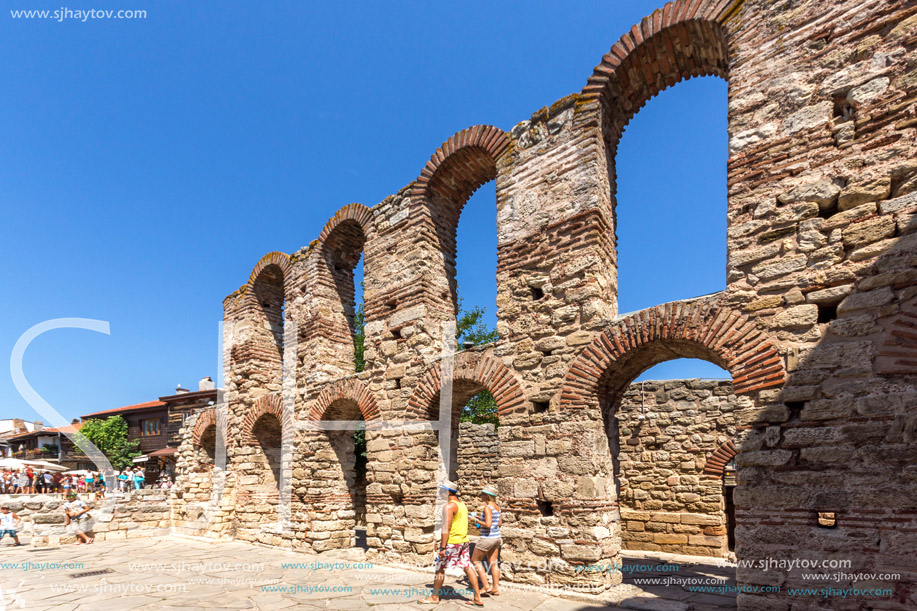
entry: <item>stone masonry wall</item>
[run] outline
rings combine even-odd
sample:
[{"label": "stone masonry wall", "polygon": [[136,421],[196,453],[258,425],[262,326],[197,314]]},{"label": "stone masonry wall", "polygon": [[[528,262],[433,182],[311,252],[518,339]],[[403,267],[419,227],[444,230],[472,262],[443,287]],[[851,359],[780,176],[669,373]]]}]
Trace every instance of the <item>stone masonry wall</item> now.
[{"label": "stone masonry wall", "polygon": [[[80,494],[80,498],[89,505],[92,524],[88,534],[99,541],[164,535],[170,533],[171,523],[168,493],[156,490],[135,490],[124,496],[102,500],[92,500],[92,494]],[[0,504],[7,506],[22,519],[23,525],[19,533],[28,535],[32,546],[52,546],[76,542],[76,536],[70,533],[63,507],[66,502],[57,496],[36,494],[32,495],[0,495]]]},{"label": "stone masonry wall", "polygon": [[710,456],[721,446],[736,437],[735,413],[746,399],[734,395],[730,381],[696,380],[668,380],[632,384],[615,412],[620,443],[619,466],[620,497],[623,541],[627,549],[722,557],[728,553],[726,521],[722,478],[704,473]]},{"label": "stone masonry wall", "polygon": [[[746,400],[735,396],[730,381],[700,380],[668,380],[632,384],[615,410],[619,442],[618,477],[623,546],[627,549],[722,557],[728,553],[722,477],[704,473],[708,458],[721,446],[735,437],[735,410]],[[490,484],[497,475],[500,459],[499,437],[491,424],[480,425],[462,422],[458,436],[456,480],[465,502],[474,508],[481,487]]]},{"label": "stone masonry wall", "polygon": [[173,511],[172,515],[173,525],[178,532],[190,535],[230,540],[235,534],[233,524],[235,509],[235,472],[228,475],[217,463],[217,428],[216,409],[210,408],[192,414],[186,418],[180,433],[182,440],[176,455],[176,478],[170,494]]},{"label": "stone masonry wall", "polygon": [[[404,424],[369,431],[366,500],[367,542],[377,560],[431,560],[440,447],[430,423],[438,419],[444,374],[458,393],[489,389],[498,400],[500,453],[496,479],[505,512],[503,559],[514,564],[504,575],[512,581],[608,590],[621,576],[613,571],[576,572],[581,565],[617,564],[623,539],[620,502],[615,477],[618,436],[610,435],[613,413],[640,372],[672,358],[704,358],[729,371],[735,396],[733,452],[738,452],[736,552],[739,559],[851,558],[851,572],[901,572],[884,609],[917,607],[917,576],[911,554],[917,546],[917,419],[910,408],[917,402],[917,168],[914,159],[917,122],[917,6],[910,0],[675,0],[648,16],[613,44],[580,91],[545,107],[507,131],[481,124],[456,133],[434,152],[415,180],[372,208],[355,203],[342,207],[313,242],[291,255],[270,253],[257,263],[247,283],[223,301],[226,329],[227,481],[239,477],[230,518],[238,538],[307,549],[351,545],[350,525],[354,501],[342,488],[323,504],[313,494],[346,481],[347,462],[303,423],[343,419],[328,408],[342,400],[356,406],[362,420]],[[725,291],[617,314],[616,149],[628,122],[651,97],[687,78],[707,75],[728,79],[729,145]],[[453,355],[443,327],[455,319],[455,227],[467,197],[490,179],[497,181],[497,342]],[[764,571],[749,565],[738,569],[739,586],[780,585],[781,592],[738,594],[742,609],[826,608],[842,603],[789,598],[785,588],[811,586],[797,571]],[[352,367],[352,271],[361,251],[364,256],[366,369],[356,375]],[[274,466],[287,487],[267,486],[269,449],[255,433],[278,425],[293,449]],[[699,509],[711,498],[684,473],[677,474],[682,502]],[[292,494],[290,528],[275,532],[277,497]],[[680,516],[663,534],[720,537],[699,533]],[[819,527],[818,513],[835,512],[836,529]],[[706,462],[720,464],[725,456],[720,445]],[[704,434],[698,432],[698,456],[709,449]],[[844,606],[873,604],[848,597]]]},{"label": "stone masonry wall", "polygon": [[500,451],[500,440],[493,424],[475,424],[463,421],[459,426],[459,431],[457,447],[456,483],[462,493],[463,500],[473,506],[478,504],[478,497],[483,486],[492,485],[498,475]]}]

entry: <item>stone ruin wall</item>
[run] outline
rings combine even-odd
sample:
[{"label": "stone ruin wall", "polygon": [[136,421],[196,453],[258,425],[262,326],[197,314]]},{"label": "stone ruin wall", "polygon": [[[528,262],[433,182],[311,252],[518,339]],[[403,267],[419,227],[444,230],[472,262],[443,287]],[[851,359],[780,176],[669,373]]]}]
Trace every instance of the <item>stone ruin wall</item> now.
[{"label": "stone ruin wall", "polygon": [[626,391],[616,412],[620,448],[619,457],[620,506],[623,543],[625,549],[720,557],[728,555],[723,470],[714,468],[709,458],[722,448],[729,448],[736,436],[735,415],[748,399],[736,396],[729,381],[701,380],[668,380],[633,384]]},{"label": "stone ruin wall", "polygon": [[[337,456],[326,431],[296,428],[296,422],[351,419],[428,422],[438,417],[444,323],[454,319],[454,228],[466,198],[485,181],[496,180],[498,247],[498,342],[455,355],[453,409],[480,389],[493,391],[500,409],[500,461],[496,481],[506,510],[503,558],[515,566],[506,576],[517,582],[590,585],[599,593],[621,578],[612,572],[575,573],[580,564],[618,563],[623,536],[608,428],[612,409],[642,370],[669,358],[705,358],[729,371],[738,400],[733,415],[738,466],[736,549],[737,558],[848,558],[851,572],[901,572],[889,609],[917,606],[917,579],[911,555],[917,544],[917,418],[910,409],[917,401],[917,232],[917,164],[913,163],[917,122],[917,6],[906,0],[786,1],[678,0],[653,13],[615,43],[581,91],[537,112],[507,133],[487,125],[467,129],[446,140],[411,184],[372,208],[353,203],[341,209],[310,245],[290,255],[269,253],[256,265],[247,284],[225,299],[228,478],[258,475],[256,426],[273,418],[291,435],[293,452],[279,467],[293,500],[290,531],[274,533],[261,527],[275,519],[270,492],[239,485],[232,519],[238,538],[316,550],[349,545],[352,537],[334,535],[354,522],[344,458]],[[627,122],[653,95],[685,78],[713,74],[729,80],[729,136],[726,290],[618,316],[616,275],[615,150]],[[429,560],[432,549],[438,439],[430,430],[368,430],[367,541],[379,560]],[[352,272],[361,252],[365,260],[366,370],[355,375],[349,327],[353,314]],[[800,575],[740,567],[738,585],[809,586]],[[742,609],[788,609],[786,594],[742,592],[737,601]],[[837,528],[819,528],[818,512],[835,512]],[[835,603],[793,599],[794,609]],[[714,450],[704,465],[724,458]]]},{"label": "stone ruin wall", "polygon": [[[490,485],[499,477],[500,457],[500,438],[493,424],[476,424],[468,422],[461,422],[456,447],[457,474],[453,481],[458,485],[463,500],[468,506],[470,511],[477,511],[480,504],[479,497],[481,489],[485,486]],[[468,532],[477,532],[474,528]]]},{"label": "stone ruin wall", "polygon": [[[621,444],[618,455],[619,499],[624,549],[719,557],[728,555],[723,472],[708,465],[708,458],[722,448],[729,448],[736,434],[734,413],[745,400],[735,396],[730,381],[696,380],[650,381],[632,384],[625,393],[615,411]],[[493,425],[461,422],[457,446],[457,476],[455,480],[470,511],[477,510],[480,489],[499,477],[500,439]],[[735,452],[726,451],[730,458]]]},{"label": "stone ruin wall", "polygon": [[[91,526],[89,532],[94,539],[100,541],[122,540],[129,538],[160,536],[170,533],[172,521],[169,493],[161,490],[134,490],[123,496],[105,501],[95,498],[95,494],[81,494],[77,495],[90,506]],[[28,495],[11,495],[1,494],[0,503],[16,513],[23,522],[17,534],[30,536],[29,545],[33,547],[57,546],[74,543],[78,540],[66,524],[64,509],[65,501],[57,495],[32,494]]]},{"label": "stone ruin wall", "polygon": [[236,502],[235,488],[236,476],[232,471],[226,472],[218,467],[217,442],[218,426],[216,420],[216,410],[209,409],[188,415],[180,432],[182,440],[177,451],[175,479],[171,492],[173,526],[181,534],[227,540],[235,537],[234,519]]}]

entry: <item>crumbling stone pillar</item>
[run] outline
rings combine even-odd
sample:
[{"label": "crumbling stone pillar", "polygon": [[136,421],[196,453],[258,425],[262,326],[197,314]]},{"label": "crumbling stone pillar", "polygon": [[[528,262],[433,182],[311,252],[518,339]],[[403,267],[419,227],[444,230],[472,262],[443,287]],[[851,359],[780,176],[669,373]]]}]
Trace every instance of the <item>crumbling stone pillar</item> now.
[{"label": "crumbling stone pillar", "polygon": [[[282,466],[279,455],[281,451],[279,437],[272,434],[261,439],[266,443],[277,443],[276,449],[261,446],[251,434],[258,416],[269,412],[280,422],[287,422],[289,427],[293,426],[292,419],[282,416],[281,395],[284,379],[284,309],[293,288],[290,281],[293,271],[287,255],[275,251],[264,256],[254,268],[247,284],[224,300],[224,323],[229,361],[227,391],[224,395],[228,410],[229,430],[237,433],[226,439],[228,468],[237,483],[236,500],[245,510],[237,508],[235,519],[240,538],[280,544],[281,536],[263,533],[262,525],[276,521],[279,490],[268,491],[265,473],[254,473],[256,463],[266,466],[267,454],[276,455],[275,467],[289,469],[289,465]],[[279,471],[273,478],[279,480]]]},{"label": "crumbling stone pillar", "polygon": [[215,408],[209,408],[188,416],[180,433],[182,441],[176,454],[176,475],[174,484],[170,492],[173,509],[173,526],[185,534],[230,540],[234,536],[233,523],[235,511],[235,498],[234,473],[227,478],[227,472],[215,464],[218,428]]}]

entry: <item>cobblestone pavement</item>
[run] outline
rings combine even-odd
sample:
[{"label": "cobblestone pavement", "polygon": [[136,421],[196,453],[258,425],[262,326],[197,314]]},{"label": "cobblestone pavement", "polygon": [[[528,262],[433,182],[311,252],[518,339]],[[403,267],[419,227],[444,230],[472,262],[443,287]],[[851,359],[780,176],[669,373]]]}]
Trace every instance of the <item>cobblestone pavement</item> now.
[{"label": "cobblestone pavement", "polygon": [[[0,609],[86,611],[167,609],[365,609],[384,610],[425,608],[416,603],[432,585],[432,574],[372,565],[361,560],[358,550],[318,556],[234,542],[212,542],[173,536],[46,548],[0,546]],[[616,589],[615,605],[553,597],[541,592],[523,591],[504,583],[500,597],[485,599],[485,607],[493,610],[584,611],[606,608],[622,608],[667,611],[735,606],[735,598],[690,593],[678,586],[625,585]],[[472,597],[458,591],[435,609],[469,609],[465,602]],[[625,578],[628,583],[659,572],[643,570]],[[462,591],[468,586],[448,576],[447,583]],[[637,558],[634,563],[651,564],[657,561]],[[728,578],[728,570],[709,568]]]}]

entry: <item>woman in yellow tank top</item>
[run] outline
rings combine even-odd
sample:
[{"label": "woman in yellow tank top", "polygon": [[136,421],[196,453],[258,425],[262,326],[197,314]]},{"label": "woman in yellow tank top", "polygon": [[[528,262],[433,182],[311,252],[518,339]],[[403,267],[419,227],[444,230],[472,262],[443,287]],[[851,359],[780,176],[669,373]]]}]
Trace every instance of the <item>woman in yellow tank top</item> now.
[{"label": "woman in yellow tank top", "polygon": [[439,604],[447,568],[459,568],[463,569],[474,591],[473,601],[466,601],[469,605],[483,606],[478,583],[477,575],[470,562],[470,540],[467,533],[468,525],[468,509],[458,497],[458,488],[454,483],[447,481],[440,486],[440,493],[448,496],[444,509],[444,517],[441,541],[438,547],[435,562],[434,590],[432,594],[419,602],[423,604]]}]

